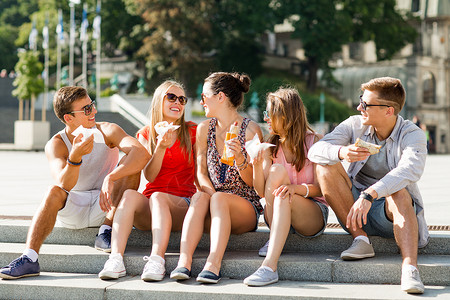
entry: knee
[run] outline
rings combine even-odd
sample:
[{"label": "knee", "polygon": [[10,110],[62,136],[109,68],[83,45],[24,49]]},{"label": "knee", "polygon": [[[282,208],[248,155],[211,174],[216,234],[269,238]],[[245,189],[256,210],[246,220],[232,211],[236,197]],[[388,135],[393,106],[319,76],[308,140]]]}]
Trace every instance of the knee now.
[{"label": "knee", "polygon": [[394,193],[389,197],[387,197],[387,200],[392,200],[389,202],[392,202],[391,205],[395,205],[400,212],[405,210],[406,209],[413,209],[413,201],[408,191],[404,188]]},{"label": "knee", "polygon": [[331,176],[335,175],[334,168],[335,170],[334,165],[322,165],[316,164],[315,168],[316,174],[318,178],[328,178]]},{"label": "knee", "polygon": [[48,194],[52,196],[53,197],[61,198],[63,199],[67,198],[67,192],[62,188],[58,186],[54,185],[54,186],[49,187]]},{"label": "knee", "polygon": [[200,207],[203,208],[207,207],[208,208],[210,204],[211,197],[209,194],[202,192],[196,192],[191,199],[190,206],[196,208]]},{"label": "knee", "polygon": [[289,179],[289,178],[288,174],[284,166],[280,164],[274,164],[270,167],[269,171],[266,184],[269,189],[274,188],[275,188],[283,182]]},{"label": "knee", "polygon": [[167,205],[168,199],[167,194],[162,192],[153,192],[149,199],[150,206],[155,205],[161,206],[162,205]]},{"label": "knee", "polygon": [[54,207],[58,210],[65,206],[65,202],[66,200],[68,195],[66,191],[61,188],[61,187],[55,185],[50,187],[49,188],[46,196],[43,200],[43,205],[47,207]]},{"label": "knee", "polygon": [[220,192],[216,192],[211,196],[210,203],[210,209],[213,210],[219,210],[221,209],[228,204],[225,197],[226,193]]},{"label": "knee", "polygon": [[133,207],[136,205],[139,194],[136,190],[131,189],[127,189],[123,194],[122,200],[121,200],[119,204],[118,209],[122,209],[126,208]]},{"label": "knee", "polygon": [[274,179],[279,179],[284,177],[288,175],[286,170],[284,166],[280,164],[274,164],[270,167],[268,177],[269,178],[273,180]]}]

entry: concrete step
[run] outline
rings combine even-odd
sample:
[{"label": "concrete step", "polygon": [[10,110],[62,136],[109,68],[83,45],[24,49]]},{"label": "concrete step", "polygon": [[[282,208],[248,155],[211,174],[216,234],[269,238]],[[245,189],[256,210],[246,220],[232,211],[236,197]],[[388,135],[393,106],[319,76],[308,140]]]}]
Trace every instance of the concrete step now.
[{"label": "concrete step", "polygon": [[[193,279],[182,282],[177,282],[167,278],[160,282],[154,283],[144,282],[137,276],[127,276],[115,281],[102,281],[92,274],[58,273],[52,273],[42,272],[40,276],[11,281],[5,280],[0,280],[0,299],[84,299],[96,299],[100,300],[119,299],[162,299],[166,300],[193,299],[239,299],[253,299],[257,300],[282,299],[327,299],[331,300],[348,299],[372,300],[379,299],[395,299],[400,300],[417,299],[417,296],[407,294],[402,292],[399,285],[357,284],[281,281],[275,284],[261,288],[249,287],[245,286],[241,280],[224,278],[218,284],[212,285],[199,284]],[[439,300],[450,299],[450,286],[426,286],[425,292],[420,298]]]},{"label": "concrete step", "polygon": [[[283,251],[325,253],[337,254],[348,248],[351,244],[352,240],[351,236],[341,229],[333,229],[327,228],[324,234],[316,238],[303,238],[296,234],[290,234]],[[46,244],[68,244],[92,246],[99,228],[89,228],[78,230],[73,230],[60,227],[55,227],[53,231],[45,241]],[[262,226],[255,232],[251,232],[240,235],[231,235],[227,248],[229,250],[256,250],[263,246],[269,237],[269,228]],[[14,220],[0,220],[0,242],[17,243],[25,243],[30,221]],[[424,248],[419,250],[419,254],[450,255],[450,231],[431,231],[431,238],[429,244]],[[388,239],[374,236],[370,238],[376,253],[386,253],[397,254],[399,251],[394,239]],[[129,238],[127,245],[131,246],[146,247],[151,247],[152,236],[150,231],[133,230]],[[179,249],[181,232],[171,234],[168,248],[174,250]],[[204,234],[198,246],[198,249],[209,250],[209,234]]]},{"label": "concrete step", "polygon": [[[401,270],[401,256],[397,254],[387,254],[379,253],[373,258],[350,262],[345,262],[339,259],[339,254],[287,252],[280,257],[278,271],[280,280],[329,282],[342,283],[400,284]],[[103,267],[108,255],[89,246],[44,244],[40,252],[39,260],[42,271],[51,272],[76,273],[84,273],[97,274]],[[231,251],[226,252],[223,261],[221,270],[224,277],[241,280],[253,273],[262,264],[263,258],[259,257],[256,250],[250,251]],[[450,255],[430,255],[419,255],[419,269],[424,283],[431,285],[450,285]],[[142,256],[149,255],[150,249],[139,247],[127,247],[124,260],[128,275],[141,275],[145,262]],[[7,264],[23,252],[24,245],[16,243],[0,243],[0,262],[2,266]],[[201,250],[194,253],[192,272],[195,277],[202,269],[209,251]],[[179,254],[177,251],[167,251],[166,256],[166,269],[169,274],[176,266]]]}]

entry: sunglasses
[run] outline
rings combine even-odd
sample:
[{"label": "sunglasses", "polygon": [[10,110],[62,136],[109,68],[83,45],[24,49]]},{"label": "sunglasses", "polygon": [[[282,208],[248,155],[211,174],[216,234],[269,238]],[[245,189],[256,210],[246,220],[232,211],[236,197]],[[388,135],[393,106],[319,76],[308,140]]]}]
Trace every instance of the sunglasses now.
[{"label": "sunglasses", "polygon": [[188,99],[187,97],[183,96],[178,96],[172,93],[166,93],[166,95],[165,95],[168,101],[172,103],[175,103],[177,99],[181,105],[185,105],[187,103]]},{"label": "sunglasses", "polygon": [[364,111],[366,111],[367,107],[375,106],[379,106],[392,107],[388,105],[376,104],[368,104],[364,101],[362,100],[362,96],[364,95],[360,95],[359,97],[360,101],[360,105],[361,105]]},{"label": "sunglasses", "polygon": [[263,110],[263,115],[265,119],[270,119],[269,114],[267,110],[265,110],[264,112]]},{"label": "sunglasses", "polygon": [[201,101],[205,102],[206,98],[211,97],[215,95],[217,95],[217,93],[210,96],[205,95],[207,94],[202,93],[201,96]]},{"label": "sunglasses", "polygon": [[92,113],[93,109],[96,107],[96,103],[97,102],[93,101],[91,103],[83,107],[82,106],[82,110],[74,111],[68,113],[71,114],[79,112],[84,112],[85,115],[88,116]]}]

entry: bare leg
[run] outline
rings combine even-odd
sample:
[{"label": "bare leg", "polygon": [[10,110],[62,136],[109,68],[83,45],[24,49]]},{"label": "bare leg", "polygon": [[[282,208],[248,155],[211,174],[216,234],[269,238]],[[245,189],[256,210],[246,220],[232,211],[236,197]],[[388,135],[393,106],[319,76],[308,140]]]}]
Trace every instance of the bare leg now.
[{"label": "bare leg", "polygon": [[30,227],[28,233],[26,245],[26,248],[32,249],[38,253],[46,237],[50,234],[53,229],[55,224],[58,211],[64,207],[68,196],[66,192],[57,186],[50,187],[41,204],[34,216]]},{"label": "bare leg", "polygon": [[[342,224],[346,223],[347,216],[354,203],[352,192],[351,193],[352,184],[341,163],[338,163],[333,165],[316,165],[316,169],[317,179],[321,188],[322,194],[324,195],[327,202],[333,210]],[[357,236],[361,235],[368,236],[362,229],[358,228],[354,231],[351,227],[348,230],[354,238]]]},{"label": "bare leg", "polygon": [[114,184],[114,188],[112,194],[112,205],[111,209],[107,214],[104,221],[103,225],[107,225],[112,226],[115,213],[125,191],[129,189],[136,190],[139,188],[140,180],[140,173],[136,173],[138,174],[131,175],[120,179]]},{"label": "bare leg", "polygon": [[219,274],[220,269],[223,256],[229,239],[230,233],[237,234],[241,234],[253,230],[256,226],[256,214],[254,209],[250,202],[236,195],[220,192],[215,192],[211,198],[210,213],[211,211],[210,252],[203,270],[208,270],[216,274]]},{"label": "bare leg", "polygon": [[[324,225],[322,214],[319,206],[314,202],[299,195],[294,195],[290,201],[286,198],[275,197],[273,207],[272,226],[270,232],[270,241],[267,256],[261,265],[270,267],[274,271],[276,270],[278,261],[283,249],[292,223],[296,231],[306,236],[310,236],[316,234]],[[274,183],[278,180],[278,186],[274,186],[275,188],[283,184],[291,184],[288,175],[284,167],[280,165],[272,165],[268,178]]]},{"label": "bare leg", "polygon": [[149,203],[152,216],[152,248],[151,255],[157,255],[164,258],[169,241],[171,231],[180,231],[188,208],[188,204],[183,198],[165,193],[156,192],[149,198]]},{"label": "bare leg", "polygon": [[395,239],[400,249],[403,260],[403,265],[409,264],[417,267],[418,232],[418,228],[417,217],[416,217],[410,194],[404,189],[399,191],[386,198],[386,211],[388,216],[393,222]]},{"label": "bare leg", "polygon": [[206,193],[202,192],[198,192],[192,196],[190,207],[187,212],[183,223],[181,240],[180,245],[180,255],[177,267],[184,267],[191,270],[192,258],[195,250],[201,238],[204,231],[210,227],[211,219],[209,212],[210,200],[210,196]]},{"label": "bare leg", "polygon": [[119,253],[123,256],[129,235],[130,235],[134,221],[137,228],[144,230],[151,230],[151,214],[148,199],[140,193],[134,190],[128,190],[124,192],[122,201],[120,203],[115,216],[114,221],[111,239],[111,254]]}]

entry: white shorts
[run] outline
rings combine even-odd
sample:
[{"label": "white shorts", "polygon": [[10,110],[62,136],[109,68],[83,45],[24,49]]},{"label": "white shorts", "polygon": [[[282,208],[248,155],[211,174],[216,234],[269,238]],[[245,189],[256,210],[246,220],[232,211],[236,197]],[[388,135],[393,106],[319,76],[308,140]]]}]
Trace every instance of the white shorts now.
[{"label": "white shorts", "polygon": [[101,210],[99,203],[100,190],[93,190],[91,191],[70,191],[64,207],[58,212],[57,217],[56,226],[64,227],[72,229],[80,229],[88,227],[96,227],[101,226],[107,214]]}]

